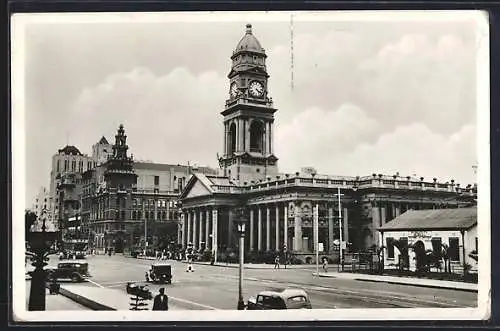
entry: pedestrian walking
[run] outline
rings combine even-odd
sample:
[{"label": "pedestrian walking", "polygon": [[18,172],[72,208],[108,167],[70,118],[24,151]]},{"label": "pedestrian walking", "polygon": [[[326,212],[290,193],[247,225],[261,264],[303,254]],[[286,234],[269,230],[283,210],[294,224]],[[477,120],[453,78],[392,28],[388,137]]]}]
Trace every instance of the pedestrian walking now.
[{"label": "pedestrian walking", "polygon": [[154,300],[153,309],[151,310],[168,310],[168,296],[164,293],[165,291],[164,287],[159,289],[159,294],[155,296]]},{"label": "pedestrian walking", "polygon": [[278,254],[275,258],[275,264],[274,269],[277,269],[275,268],[279,269],[280,267],[280,262]]},{"label": "pedestrian walking", "polygon": [[328,271],[328,262],[327,258],[323,258],[323,262],[322,267],[324,272],[327,273]]}]

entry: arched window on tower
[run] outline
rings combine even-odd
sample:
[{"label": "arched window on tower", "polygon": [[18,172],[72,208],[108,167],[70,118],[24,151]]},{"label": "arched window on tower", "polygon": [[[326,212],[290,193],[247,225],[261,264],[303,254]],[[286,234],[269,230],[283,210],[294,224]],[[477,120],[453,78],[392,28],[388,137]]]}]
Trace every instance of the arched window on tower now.
[{"label": "arched window on tower", "polygon": [[263,153],[263,126],[262,122],[258,121],[253,121],[250,127],[250,151],[252,152],[256,152]]},{"label": "arched window on tower", "polygon": [[232,123],[230,126],[228,141],[229,147],[229,155],[233,155],[236,150],[236,127],[235,123]]}]

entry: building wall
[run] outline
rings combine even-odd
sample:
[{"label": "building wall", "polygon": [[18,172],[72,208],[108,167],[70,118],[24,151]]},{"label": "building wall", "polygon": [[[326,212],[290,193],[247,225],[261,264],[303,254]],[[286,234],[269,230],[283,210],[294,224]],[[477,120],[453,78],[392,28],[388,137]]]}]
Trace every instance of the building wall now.
[{"label": "building wall", "polygon": [[[450,238],[458,238],[458,254],[459,260],[452,260],[452,268],[456,272],[462,272],[462,267],[464,259],[463,254],[463,250],[462,233],[458,230],[434,231],[428,230],[430,231],[396,231],[384,232],[383,236],[384,252],[384,265],[386,269],[397,268],[398,258],[400,254],[399,250],[394,246],[394,258],[389,258],[388,238],[398,240],[401,238],[408,238],[408,245],[411,246],[420,241],[423,243],[426,250],[433,250],[432,241],[433,238],[441,238],[441,243],[450,246]],[[464,233],[466,262],[472,265],[473,269],[477,269],[477,263],[467,255],[475,249],[475,239],[477,236],[477,226],[476,226],[470,230],[466,236]],[[415,254],[413,250],[409,248],[409,256],[410,270],[415,270],[416,263],[414,259],[415,258]]]},{"label": "building wall", "polygon": [[110,144],[102,144],[98,142],[92,146],[92,159],[96,161],[97,165],[103,164],[103,163],[107,161],[108,157],[109,156],[113,154],[113,150],[112,147],[114,147]]}]

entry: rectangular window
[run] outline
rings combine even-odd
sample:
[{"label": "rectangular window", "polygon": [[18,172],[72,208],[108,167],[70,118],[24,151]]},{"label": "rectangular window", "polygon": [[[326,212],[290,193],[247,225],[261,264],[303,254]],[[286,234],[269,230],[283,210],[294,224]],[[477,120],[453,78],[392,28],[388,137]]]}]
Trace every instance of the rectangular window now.
[{"label": "rectangular window", "polygon": [[394,238],[387,238],[386,241],[388,256],[386,256],[390,259],[394,259]]},{"label": "rectangular window", "polygon": [[440,238],[432,238],[431,240],[433,252],[435,256],[441,256],[441,249],[442,239]]},{"label": "rectangular window", "polygon": [[69,162],[68,160],[64,160],[64,171],[67,171],[68,170],[68,166]]},{"label": "rectangular window", "polygon": [[475,241],[475,248],[477,254],[478,252],[478,239],[476,236]]},{"label": "rectangular window", "polygon": [[74,159],[72,162],[72,172],[75,172],[76,170],[76,162]]},{"label": "rectangular window", "polygon": [[60,160],[57,160],[56,168],[56,172],[59,173],[60,169]]},{"label": "rectangular window", "polygon": [[154,185],[157,186],[159,185],[159,176],[154,176]]},{"label": "rectangular window", "polygon": [[459,261],[459,256],[460,258],[459,251],[459,238],[455,238],[449,238],[449,256],[451,261]]},{"label": "rectangular window", "polygon": [[182,178],[179,178],[178,183],[178,188],[179,192],[181,192],[183,188]]}]

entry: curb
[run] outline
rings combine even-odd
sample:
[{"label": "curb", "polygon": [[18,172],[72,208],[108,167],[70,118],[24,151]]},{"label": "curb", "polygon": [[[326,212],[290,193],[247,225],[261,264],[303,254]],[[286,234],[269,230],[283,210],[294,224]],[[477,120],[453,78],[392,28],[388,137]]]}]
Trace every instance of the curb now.
[{"label": "curb", "polygon": [[402,282],[391,281],[377,280],[373,280],[357,278],[354,278],[354,280],[359,281],[370,282],[381,283],[385,283],[393,285],[403,285],[417,287],[429,288],[442,289],[456,290],[457,291],[470,292],[477,293],[479,289],[459,288],[460,287],[443,286],[427,284],[406,283]]},{"label": "curb", "polygon": [[100,311],[114,311],[117,309],[102,304],[95,301],[89,299],[80,295],[78,295],[62,287],[59,290],[59,294],[60,294],[84,306],[93,310]]},{"label": "curb", "polygon": [[[473,292],[477,293],[479,291],[476,289],[462,288],[443,285],[439,286],[440,285],[424,284],[410,283],[394,281],[386,280],[362,279],[364,278],[343,278],[346,279],[351,279],[357,281],[367,282],[380,283],[384,283],[394,285],[403,285],[417,287],[429,288],[454,290],[466,292]],[[330,276],[319,274],[319,277],[330,278],[342,279],[342,277]],[[312,274],[315,275],[315,273]]]}]

